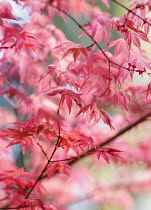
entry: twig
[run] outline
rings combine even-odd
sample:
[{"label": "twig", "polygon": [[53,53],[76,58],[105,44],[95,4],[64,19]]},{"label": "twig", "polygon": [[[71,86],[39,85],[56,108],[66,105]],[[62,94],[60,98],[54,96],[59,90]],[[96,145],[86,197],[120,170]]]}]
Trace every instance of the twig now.
[{"label": "twig", "polygon": [[[147,121],[147,118],[151,116],[151,111],[149,112],[143,116],[133,123],[127,126],[118,132],[118,133],[111,137],[107,139],[107,140],[97,146],[101,146],[102,147],[116,140],[117,138],[133,128],[139,124],[145,121],[146,119]],[[69,165],[73,165],[80,157],[80,159],[86,156],[85,154],[86,154],[86,153],[84,153],[80,155],[79,156],[79,157],[69,162]],[[92,150],[87,151],[87,155],[89,153],[94,152],[95,150],[95,148],[90,149]]]},{"label": "twig", "polygon": [[140,19],[145,23],[146,23],[151,26],[151,23],[150,23],[136,13],[132,11],[134,10],[130,9],[129,9],[125,6],[119,2],[118,2],[115,0],[109,0],[115,3],[126,10],[130,13],[131,13]]},{"label": "twig", "polygon": [[[92,35],[88,32],[87,31],[80,23],[64,10],[59,8],[55,6],[50,3],[46,3],[52,7],[57,9],[62,12],[74,22],[80,29],[84,31],[89,38],[93,41],[93,44],[95,44],[107,60],[109,65],[109,75],[110,73],[110,68],[111,68],[110,64],[114,64],[114,65],[126,70],[130,72],[131,71],[137,72],[144,71],[140,69],[138,70],[133,69],[133,70],[128,67],[125,67],[109,59],[109,58],[104,51],[100,46],[95,40]],[[122,4],[118,4],[124,7],[126,9],[133,14],[134,14],[141,19],[146,23],[149,23],[147,24],[151,25],[150,23],[142,18],[138,15],[136,14],[131,10],[130,10],[123,5]],[[144,72],[145,73],[149,75],[150,75],[150,73]],[[115,2],[117,3],[116,1],[112,0],[110,0]],[[109,82],[110,84],[110,79]],[[109,87],[109,84],[108,85]]]},{"label": "twig", "polygon": [[[31,193],[34,189],[37,184],[41,179],[43,175],[46,171],[49,164],[50,164],[53,157],[55,153],[59,146],[61,138],[60,127],[59,121],[58,123],[58,127],[59,129],[58,134],[58,138],[56,144],[52,153],[49,159],[48,159],[46,164],[41,173],[36,180],[32,187],[29,191],[25,197],[26,200],[30,195]],[[60,113],[59,115],[60,106],[58,106],[58,111],[57,109],[58,117],[59,118]]]}]

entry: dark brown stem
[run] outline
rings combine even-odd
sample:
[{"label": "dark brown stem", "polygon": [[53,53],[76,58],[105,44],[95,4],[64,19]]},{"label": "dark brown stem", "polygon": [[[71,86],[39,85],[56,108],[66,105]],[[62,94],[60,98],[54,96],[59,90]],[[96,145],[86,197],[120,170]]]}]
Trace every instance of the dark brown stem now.
[{"label": "dark brown stem", "polygon": [[146,23],[151,26],[151,23],[150,23],[140,16],[138,15],[134,12],[133,11],[132,9],[129,9],[125,6],[119,2],[118,2],[115,0],[109,0],[115,3],[126,10],[130,13],[131,13],[140,19],[145,23]]},{"label": "dark brown stem", "polygon": [[15,42],[13,45],[9,46],[1,46],[0,49],[12,49],[16,44]]},{"label": "dark brown stem", "polygon": [[[38,182],[39,182],[46,171],[49,164],[50,164],[53,157],[57,149],[58,149],[61,138],[60,129],[60,125],[58,121],[58,129],[59,127],[58,132],[58,138],[56,144],[52,153],[50,157],[47,161],[47,162],[41,173],[36,180],[32,187],[29,191],[25,197],[26,200],[30,195],[31,193],[34,189]],[[59,106],[57,111],[58,115],[58,119],[59,117],[60,113],[59,115],[60,106]]]},{"label": "dark brown stem", "polygon": [[[50,5],[52,7],[57,9],[62,12],[74,22],[80,29],[84,31],[89,38],[93,41],[93,45],[95,44],[107,60],[109,65],[109,68],[111,68],[110,64],[112,64],[128,71],[132,71],[137,72],[144,71],[140,69],[138,70],[131,70],[130,68],[126,67],[123,66],[109,59],[105,52],[104,51],[100,46],[95,40],[91,34],[90,35],[88,31],[87,33],[87,30],[75,19],[69,14],[66,11],[55,6],[50,3],[47,4]],[[128,8],[121,4],[118,4],[122,6],[127,10],[141,19],[145,22],[149,24],[150,26],[151,24],[142,18],[138,15],[136,14],[132,11],[128,9]],[[144,72],[149,75],[151,73]],[[118,3],[116,1],[112,0],[111,1]]]},{"label": "dark brown stem", "polygon": [[47,163],[43,169],[41,173],[36,180],[32,187],[29,191],[25,197],[26,200],[30,195],[31,193],[34,189],[38,182],[39,182],[46,171],[48,166],[51,162],[51,160],[56,151],[58,147],[58,144],[60,140],[60,136],[58,136],[58,139],[54,149],[48,161],[47,162]]},{"label": "dark brown stem", "polygon": [[[127,126],[118,132],[118,133],[104,141],[104,142],[98,145],[96,145],[102,147],[116,140],[117,138],[133,128],[143,122],[147,120],[147,118],[151,116],[151,111],[149,112],[143,116],[133,123]],[[95,148],[93,148],[88,151],[84,153],[83,153],[77,157],[76,158],[72,157],[74,158],[70,158],[59,160],[54,160],[50,162],[53,162],[68,161],[68,163],[70,166],[77,162],[78,160],[79,162],[79,159],[86,157],[86,156],[95,152]],[[41,179],[43,179],[47,177],[48,176],[45,176],[41,177]]]},{"label": "dark brown stem", "polygon": [[[133,123],[127,126],[120,131],[116,134],[113,136],[109,138],[105,141],[99,145],[97,145],[102,147],[116,140],[117,138],[133,128],[139,124],[145,121],[146,119],[147,121],[147,118],[151,116],[151,111],[149,112],[143,116]],[[91,153],[95,151],[95,148],[93,148],[91,149],[85,153],[81,154],[78,158],[74,159],[69,162],[69,165],[73,165],[78,160],[86,156],[86,154]]]}]

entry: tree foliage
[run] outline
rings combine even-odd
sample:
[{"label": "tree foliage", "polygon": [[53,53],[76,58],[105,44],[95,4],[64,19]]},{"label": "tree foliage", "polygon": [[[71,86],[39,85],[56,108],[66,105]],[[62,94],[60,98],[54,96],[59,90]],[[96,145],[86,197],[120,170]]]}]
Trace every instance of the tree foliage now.
[{"label": "tree foliage", "polygon": [[[124,6],[120,0],[101,0],[103,4],[109,9],[111,3],[120,8],[124,8],[126,13],[121,17],[115,17],[108,12],[104,12],[100,7],[96,6],[97,0],[12,0],[20,10],[24,8],[29,12],[30,21],[22,24],[13,9],[10,1],[0,1],[0,8],[0,92],[1,100],[5,100],[7,107],[0,107],[0,209],[22,209],[31,210],[44,209],[54,210],[68,209],[69,205],[82,199],[86,199],[101,206],[108,204],[116,205],[126,210],[134,210],[134,201],[131,195],[142,191],[150,191],[151,182],[150,127],[151,105],[151,84],[150,80],[151,72],[151,61],[143,46],[144,41],[150,46],[150,35],[151,19],[149,15],[151,8],[151,0],[126,1]],[[56,15],[61,17],[68,25],[71,20],[80,33],[79,38],[79,43],[75,43],[67,39],[63,31],[55,26],[54,19]],[[116,172],[108,179],[96,178],[93,169],[101,173],[106,167],[109,171],[110,164],[114,165]],[[80,43],[81,37],[89,37],[92,43],[84,46]],[[133,173],[130,177],[130,169],[133,169]],[[74,34],[75,30],[70,32]]]}]

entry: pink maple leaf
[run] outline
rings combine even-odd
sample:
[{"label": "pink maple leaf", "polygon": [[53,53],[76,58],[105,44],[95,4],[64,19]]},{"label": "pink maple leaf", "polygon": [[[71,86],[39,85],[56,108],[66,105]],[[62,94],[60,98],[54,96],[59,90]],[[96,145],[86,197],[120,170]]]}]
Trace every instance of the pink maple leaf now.
[{"label": "pink maple leaf", "polygon": [[4,18],[9,19],[17,20],[17,19],[13,17],[12,12],[12,7],[10,3],[8,2],[2,1],[4,2],[0,2],[0,12],[1,10],[0,14],[0,18]]},{"label": "pink maple leaf", "polygon": [[127,106],[130,102],[134,102],[135,104],[135,100],[132,96],[125,92],[121,91],[117,91],[113,97],[114,101],[114,107],[116,107],[117,103],[119,105],[127,111],[128,111],[128,107]]},{"label": "pink maple leaf", "polygon": [[75,101],[76,104],[81,107],[83,102],[81,98],[80,99],[80,94],[78,94],[72,91],[73,90],[63,89],[58,89],[56,90],[55,90],[48,94],[50,96],[55,96],[57,94],[61,94],[62,98],[61,103],[63,104],[65,100],[68,107],[69,111],[70,114],[72,106],[72,101]]},{"label": "pink maple leaf", "polygon": [[86,60],[88,57],[88,49],[83,46],[79,44],[77,44],[70,42],[66,42],[62,44],[54,48],[54,49],[61,50],[65,52],[62,57],[62,59],[68,55],[71,54],[73,55],[74,61],[75,62],[80,56],[81,54]]},{"label": "pink maple leaf", "polygon": [[64,150],[65,148],[66,154],[71,148],[78,156],[80,151],[84,151],[84,148],[94,147],[93,140],[92,138],[87,136],[83,135],[77,131],[74,131],[70,132],[66,132],[62,135],[60,144],[59,146],[63,148]]},{"label": "pink maple leaf", "polygon": [[120,55],[118,54],[124,53],[125,56],[129,57],[130,53],[130,48],[127,42],[124,38],[118,38],[113,40],[109,42],[108,43],[108,47],[105,49],[107,50],[115,46],[115,52],[116,54],[114,55]]},{"label": "pink maple leaf", "polygon": [[87,114],[86,115],[89,119],[89,121],[90,123],[93,119],[93,124],[97,124],[101,118],[105,124],[109,125],[111,129],[115,129],[114,128],[112,124],[111,120],[107,114],[103,109],[99,109],[96,104],[97,103],[93,103],[88,105],[87,105],[81,108],[77,115],[77,116],[83,113],[83,114]]},{"label": "pink maple leaf", "polygon": [[16,52],[21,50],[21,49],[25,50],[25,51],[28,55],[29,50],[32,50],[36,52],[40,52],[39,51],[42,47],[43,46],[42,42],[39,41],[41,40],[39,40],[32,34],[28,32],[21,32],[19,35],[18,40],[17,38],[16,43],[15,50]]},{"label": "pink maple leaf", "polygon": [[16,129],[10,128],[8,128],[8,137],[13,138],[13,140],[9,143],[7,147],[12,146],[10,145],[20,144],[21,142],[23,150],[24,154],[27,146],[33,143],[33,135],[38,135],[43,129],[43,124],[39,124],[37,117],[36,119],[32,119],[24,122],[16,122],[12,124],[15,124],[17,128]]},{"label": "pink maple leaf", "polygon": [[110,148],[104,148],[99,146],[99,147],[96,148],[98,160],[99,160],[101,156],[105,161],[107,161],[108,164],[109,162],[109,157],[112,157],[116,159],[118,158],[122,159],[118,153],[123,152],[121,150]]},{"label": "pink maple leaf", "polygon": [[58,173],[64,174],[68,176],[70,176],[72,172],[72,170],[70,166],[68,164],[60,162],[53,162],[49,165],[48,169],[47,174],[48,172],[48,178],[54,174],[56,172],[60,172]]}]

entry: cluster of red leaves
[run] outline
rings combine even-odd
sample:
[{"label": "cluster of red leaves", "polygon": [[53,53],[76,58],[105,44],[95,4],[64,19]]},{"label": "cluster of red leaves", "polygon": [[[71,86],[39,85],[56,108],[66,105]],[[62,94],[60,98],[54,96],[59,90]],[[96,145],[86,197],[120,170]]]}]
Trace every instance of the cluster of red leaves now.
[{"label": "cluster of red leaves", "polygon": [[[100,166],[101,156],[107,164],[112,160],[116,163],[128,163],[132,164],[140,159],[149,167],[151,159],[145,157],[149,152],[147,145],[150,138],[144,139],[137,144],[135,149],[127,140],[121,138],[116,149],[100,146],[105,145],[104,140],[108,143],[113,140],[113,133],[117,138],[123,131],[116,134],[117,130],[122,127],[128,122],[132,122],[139,117],[137,116],[151,111],[151,84],[150,80],[151,62],[142,48],[142,41],[150,44],[149,32],[151,25],[151,18],[147,16],[151,9],[151,1],[136,0],[127,8],[118,1],[112,1],[128,10],[123,17],[113,17],[96,6],[96,0],[91,0],[92,6],[89,0],[48,0],[44,1],[30,0],[13,0],[21,7],[26,8],[31,18],[30,22],[22,25],[18,23],[19,18],[14,15],[11,4],[5,1],[0,2],[0,48],[2,53],[0,60],[0,96],[5,99],[17,121],[1,128],[0,133],[0,141],[7,143],[7,147],[0,153],[1,157],[12,156],[15,147],[21,149],[11,162],[13,170],[2,171],[0,162],[0,180],[2,191],[0,195],[0,208],[33,209],[55,210],[55,206],[64,210],[69,203],[75,201],[76,190],[68,188],[67,197],[64,191],[64,184],[68,179],[71,187],[76,187],[81,176],[74,175],[71,169],[72,164],[83,157],[90,156],[93,161]],[[88,36],[91,40],[91,44],[85,46],[67,40],[63,32],[55,26],[53,20],[55,12],[65,20],[72,19],[82,33],[79,37]],[[130,204],[125,203],[112,194],[113,185],[95,190],[96,183],[92,186],[92,178],[83,187],[79,186],[79,191],[83,188],[85,194],[88,188],[95,191],[91,199],[100,203],[119,201],[124,209],[132,209],[131,198],[125,186],[126,195]],[[143,85],[133,85],[136,73],[140,80],[145,74],[149,80]],[[77,20],[73,18],[72,13],[77,19],[83,16],[90,20],[82,25]],[[120,38],[112,39],[114,29],[119,34]],[[116,113],[119,109],[125,118],[123,121]],[[103,4],[110,8],[109,0],[102,0]],[[99,42],[103,43],[104,48],[100,47]],[[42,188],[40,182],[44,185],[46,189]],[[44,197],[46,193],[51,196]],[[100,161],[96,161],[95,155]],[[18,164],[20,158],[22,163]],[[117,196],[121,190],[118,189]],[[127,153],[130,157],[125,157]],[[110,48],[113,48],[112,54]]]},{"label": "cluster of red leaves", "polygon": [[60,51],[61,50],[65,51],[65,52],[62,57],[62,59],[68,55],[72,53],[73,54],[74,62],[78,59],[80,55],[84,55],[83,56],[86,60],[88,56],[88,49],[81,45],[73,43],[67,42],[64,43],[60,45],[55,48],[56,49]]},{"label": "cluster of red leaves", "polygon": [[117,158],[121,158],[122,157],[118,154],[121,152],[123,151],[121,151],[116,149],[110,148],[106,148],[98,147],[96,148],[97,152],[97,156],[99,160],[101,155],[102,158],[105,158],[103,159],[109,163],[109,158],[110,156],[117,159]]},{"label": "cluster of red leaves", "polygon": [[25,149],[29,146],[27,145],[31,145],[33,141],[33,137],[36,135],[38,135],[43,128],[43,125],[39,124],[41,125],[36,124],[39,123],[36,121],[35,123],[35,119],[34,119],[21,123],[18,122],[14,123],[18,128],[19,129],[8,128],[8,132],[7,137],[15,139],[8,144],[8,146],[10,146],[16,144],[22,143],[23,153],[25,153]]},{"label": "cluster of red leaves", "polygon": [[[2,199],[3,203],[4,201],[8,202],[9,200],[10,204],[16,203],[15,204],[16,206],[18,202],[19,204],[21,200],[27,195],[28,191],[33,185],[35,181],[35,179],[33,178],[31,173],[27,172],[25,172],[23,168],[20,168],[20,169],[13,171],[4,171],[0,173],[0,181],[2,189],[4,192],[4,194]],[[39,186],[37,185],[36,189],[36,193],[39,192],[40,194],[40,184]],[[14,201],[15,198],[15,203]]]},{"label": "cluster of red leaves", "polygon": [[70,176],[72,172],[72,171],[69,165],[58,161],[58,162],[53,163],[50,165],[49,166],[47,171],[48,177],[49,178],[53,175],[54,175],[55,172],[58,173],[64,174],[68,176]]},{"label": "cluster of red leaves", "polygon": [[86,118],[87,116],[87,120],[88,118],[90,123],[93,119],[93,123],[94,125],[100,121],[101,118],[105,124],[109,125],[111,129],[115,129],[114,128],[112,124],[111,120],[104,110],[99,108],[98,108],[96,103],[92,103],[94,104],[90,104],[83,107],[81,109],[78,113],[77,115],[83,114],[82,113],[87,115]]},{"label": "cluster of red leaves", "polygon": [[30,209],[33,210],[45,209],[46,210],[56,210],[56,208],[51,205],[49,205],[45,204],[42,200],[38,199],[34,199],[30,198],[31,199],[25,199],[19,204],[17,208],[20,208],[24,210]]}]

